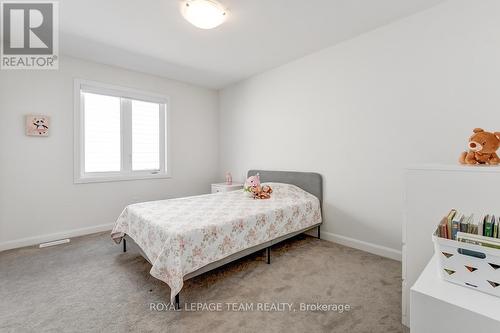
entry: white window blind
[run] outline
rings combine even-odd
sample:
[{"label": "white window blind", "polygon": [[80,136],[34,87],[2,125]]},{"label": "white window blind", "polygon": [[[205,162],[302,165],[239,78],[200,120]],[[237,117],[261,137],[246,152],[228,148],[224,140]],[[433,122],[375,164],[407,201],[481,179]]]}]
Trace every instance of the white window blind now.
[{"label": "white window blind", "polygon": [[160,105],[156,103],[145,102],[134,100],[132,102],[132,170],[160,170]]},{"label": "white window blind", "polygon": [[85,156],[85,172],[94,172],[120,171],[121,167],[121,142],[120,123],[121,119],[120,98],[89,93],[84,93],[84,122],[85,134],[84,138]]},{"label": "white window blind", "polygon": [[150,95],[132,90],[96,83],[89,84],[87,81],[75,80],[75,183],[87,182],[169,177],[167,127],[168,119],[166,98],[158,95]]}]

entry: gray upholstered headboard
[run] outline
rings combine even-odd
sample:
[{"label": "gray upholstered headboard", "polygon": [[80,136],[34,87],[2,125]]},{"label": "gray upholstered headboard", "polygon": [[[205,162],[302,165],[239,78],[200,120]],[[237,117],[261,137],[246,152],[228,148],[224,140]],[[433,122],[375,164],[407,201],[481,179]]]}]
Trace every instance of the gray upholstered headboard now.
[{"label": "gray upholstered headboard", "polygon": [[290,184],[297,186],[306,191],[314,195],[319,199],[321,206],[323,202],[323,188],[322,177],[319,173],[303,172],[279,171],[257,170],[249,170],[247,174],[248,177],[259,173],[261,182],[276,182]]}]

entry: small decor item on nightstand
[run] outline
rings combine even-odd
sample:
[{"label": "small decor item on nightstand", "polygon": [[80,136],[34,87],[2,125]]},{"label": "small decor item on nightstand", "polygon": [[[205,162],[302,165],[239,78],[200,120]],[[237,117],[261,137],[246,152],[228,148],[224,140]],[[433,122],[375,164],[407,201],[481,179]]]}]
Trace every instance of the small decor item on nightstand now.
[{"label": "small decor item on nightstand", "polygon": [[468,152],[463,152],[459,159],[460,164],[475,165],[482,164],[493,165],[497,165],[500,163],[500,159],[496,153],[496,152],[500,146],[500,132],[487,132],[480,128],[476,128],[473,130],[474,134],[469,138],[468,148]]},{"label": "small decor item on nightstand", "polygon": [[226,175],[226,185],[232,185],[232,176],[230,172],[227,172]]},{"label": "small decor item on nightstand", "polygon": [[27,115],[25,118],[25,127],[26,135],[31,136],[40,136],[45,137],[49,135],[49,122],[50,118],[48,116],[40,115]]}]

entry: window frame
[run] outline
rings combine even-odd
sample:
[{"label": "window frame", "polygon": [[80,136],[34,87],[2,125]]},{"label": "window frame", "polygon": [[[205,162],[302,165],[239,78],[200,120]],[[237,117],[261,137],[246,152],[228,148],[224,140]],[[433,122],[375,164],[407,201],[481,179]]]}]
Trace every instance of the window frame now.
[{"label": "window frame", "polygon": [[[133,180],[172,178],[171,170],[170,145],[170,104],[167,96],[109,84],[75,78],[74,83],[74,184]],[[84,105],[84,98],[82,98],[82,90],[89,93],[120,97],[120,127],[121,171],[115,172],[85,172]],[[160,170],[142,170],[136,171],[132,170],[132,124],[131,103],[130,99],[156,103],[160,104],[160,136]],[[124,116],[126,112],[130,113]]]}]

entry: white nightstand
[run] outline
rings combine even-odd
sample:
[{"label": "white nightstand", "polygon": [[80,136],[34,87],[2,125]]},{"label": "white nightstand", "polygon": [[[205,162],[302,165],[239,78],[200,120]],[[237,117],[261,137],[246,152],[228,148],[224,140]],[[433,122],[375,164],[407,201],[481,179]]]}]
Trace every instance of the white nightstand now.
[{"label": "white nightstand", "polygon": [[211,185],[211,192],[214,193],[221,193],[239,190],[243,189],[243,184],[235,183],[228,185],[225,183],[216,183]]}]

